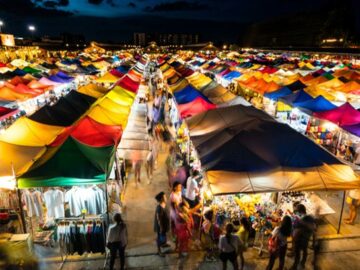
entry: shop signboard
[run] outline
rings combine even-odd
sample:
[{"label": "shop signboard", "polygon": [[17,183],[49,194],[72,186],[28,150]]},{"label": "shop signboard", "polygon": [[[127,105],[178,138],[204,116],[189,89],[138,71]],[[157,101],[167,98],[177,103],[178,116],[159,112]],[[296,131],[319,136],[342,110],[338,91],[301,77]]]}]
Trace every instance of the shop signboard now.
[{"label": "shop signboard", "polygon": [[15,43],[14,36],[10,34],[0,34],[1,45],[6,46],[15,46]]}]

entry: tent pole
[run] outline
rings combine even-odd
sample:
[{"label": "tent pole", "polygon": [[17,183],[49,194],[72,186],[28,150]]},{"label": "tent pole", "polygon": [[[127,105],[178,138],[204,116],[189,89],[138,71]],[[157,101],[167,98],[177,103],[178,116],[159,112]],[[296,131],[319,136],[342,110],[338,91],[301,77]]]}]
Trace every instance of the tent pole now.
[{"label": "tent pole", "polygon": [[14,179],[15,179],[16,186],[16,190],[18,198],[18,202],[20,210],[20,215],[22,226],[23,232],[25,233],[27,232],[26,227],[25,217],[22,205],[21,197],[21,193],[19,188],[18,187],[18,181],[15,172],[14,165],[15,164],[11,163],[11,167]]},{"label": "tent pole", "polygon": [[343,197],[341,211],[338,225],[337,234],[340,234],[340,231],[342,219],[344,208],[345,201],[346,191],[343,191]]},{"label": "tent pole", "polygon": [[21,198],[21,193],[19,188],[17,186],[16,190],[17,188],[18,204],[19,202],[20,214],[21,220],[23,232],[26,233],[27,233],[26,226],[25,217],[22,205]]}]

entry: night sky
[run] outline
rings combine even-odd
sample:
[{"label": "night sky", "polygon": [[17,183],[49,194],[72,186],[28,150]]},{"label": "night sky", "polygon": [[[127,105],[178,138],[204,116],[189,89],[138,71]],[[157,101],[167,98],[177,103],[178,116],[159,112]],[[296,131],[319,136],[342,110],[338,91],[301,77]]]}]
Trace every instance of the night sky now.
[{"label": "night sky", "polygon": [[[120,41],[131,40],[134,32],[166,32],[199,33],[203,40],[223,39],[234,43],[244,27],[249,24],[278,18],[287,14],[298,14],[325,9],[330,5],[338,4],[347,5],[353,8],[358,7],[358,0],[255,0],[248,1],[236,0],[136,0],[129,1],[125,0],[0,0],[0,19],[4,21],[5,25],[4,31],[13,33],[17,35],[28,35],[26,26],[31,23],[36,25],[38,36],[47,35],[56,36],[63,32],[83,34],[88,40],[111,41]],[[358,18],[355,24],[359,24]]]}]

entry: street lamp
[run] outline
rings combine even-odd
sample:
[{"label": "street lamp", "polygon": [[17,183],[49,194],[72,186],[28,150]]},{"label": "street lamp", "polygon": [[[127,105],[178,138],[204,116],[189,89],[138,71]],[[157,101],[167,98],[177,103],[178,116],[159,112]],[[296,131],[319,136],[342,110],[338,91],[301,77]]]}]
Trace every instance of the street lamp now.
[{"label": "street lamp", "polygon": [[36,29],[34,25],[29,25],[28,28],[29,31],[34,32]]},{"label": "street lamp", "polygon": [[0,20],[0,33],[2,33],[2,28],[4,24],[2,20]]}]

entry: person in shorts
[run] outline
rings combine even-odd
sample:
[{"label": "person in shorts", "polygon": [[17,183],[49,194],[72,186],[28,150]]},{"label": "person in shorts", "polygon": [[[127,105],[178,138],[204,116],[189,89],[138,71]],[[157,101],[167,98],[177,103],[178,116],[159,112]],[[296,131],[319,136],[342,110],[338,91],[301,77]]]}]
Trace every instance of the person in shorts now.
[{"label": "person in shorts", "polygon": [[360,189],[354,189],[349,191],[348,196],[346,200],[349,206],[350,214],[349,212],[349,217],[345,219],[345,223],[350,225],[354,225],[355,222],[357,217],[357,212],[358,208],[360,205]]}]

